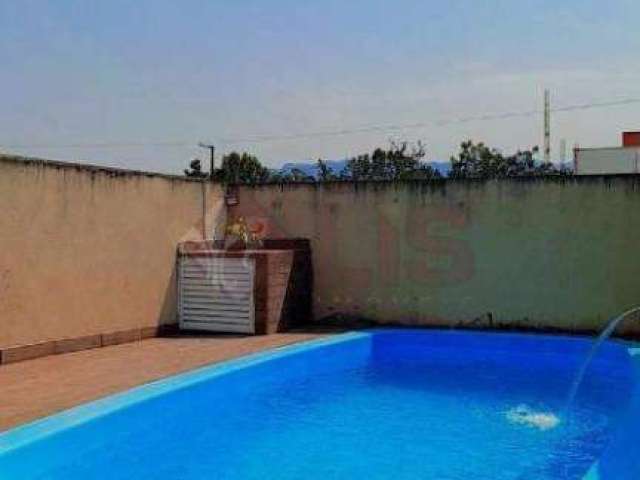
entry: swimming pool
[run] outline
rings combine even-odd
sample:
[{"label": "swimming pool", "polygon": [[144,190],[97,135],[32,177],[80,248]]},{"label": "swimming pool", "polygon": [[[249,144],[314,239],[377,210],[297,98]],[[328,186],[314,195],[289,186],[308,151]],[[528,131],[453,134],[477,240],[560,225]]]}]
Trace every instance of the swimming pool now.
[{"label": "swimming pool", "polygon": [[201,369],[147,385],[0,434],[0,480],[115,479],[199,480],[204,479],[355,479],[541,479],[629,479],[640,478],[636,451],[640,430],[637,363],[624,343],[606,342],[588,372],[569,415],[561,415],[572,377],[591,343],[585,339],[552,336],[403,329],[381,329],[342,335],[284,348]]}]

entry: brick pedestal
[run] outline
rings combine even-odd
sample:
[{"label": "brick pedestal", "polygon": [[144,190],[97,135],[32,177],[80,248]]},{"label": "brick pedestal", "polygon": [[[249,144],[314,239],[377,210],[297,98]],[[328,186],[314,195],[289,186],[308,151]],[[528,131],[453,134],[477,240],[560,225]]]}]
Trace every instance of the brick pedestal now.
[{"label": "brick pedestal", "polygon": [[254,286],[256,334],[265,334],[285,331],[290,328],[310,322],[312,314],[311,309],[312,275],[310,246],[308,240],[300,239],[264,240],[264,248],[252,250],[219,250],[210,242],[186,242],[179,246],[179,255],[192,256],[208,256],[224,258],[254,258],[256,267]]}]

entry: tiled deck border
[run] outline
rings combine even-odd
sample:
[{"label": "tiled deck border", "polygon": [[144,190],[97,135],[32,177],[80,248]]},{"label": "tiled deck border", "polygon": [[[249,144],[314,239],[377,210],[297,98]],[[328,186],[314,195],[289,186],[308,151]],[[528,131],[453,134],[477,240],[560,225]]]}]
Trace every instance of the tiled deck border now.
[{"label": "tiled deck border", "polygon": [[286,345],[319,338],[342,330],[312,330],[255,336],[214,335],[210,336],[197,335],[153,338],[145,340],[45,357],[0,366],[0,431],[4,430],[116,393],[156,380],[211,364]]},{"label": "tiled deck border", "polygon": [[0,348],[0,364],[7,364],[56,354],[69,353],[89,349],[128,343],[175,333],[179,330],[177,324],[153,327],[145,327],[133,329],[79,337],[62,339],[33,344],[23,345],[12,347]]}]

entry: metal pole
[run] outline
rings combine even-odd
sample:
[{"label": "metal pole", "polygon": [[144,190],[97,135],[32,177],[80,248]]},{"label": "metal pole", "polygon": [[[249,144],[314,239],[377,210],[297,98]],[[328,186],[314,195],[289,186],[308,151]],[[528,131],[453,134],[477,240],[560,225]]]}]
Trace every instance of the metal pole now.
[{"label": "metal pole", "polygon": [[203,177],[201,182],[202,194],[202,236],[204,241],[208,237],[206,236],[207,232],[206,227],[206,208],[207,202],[206,191],[207,183]]},{"label": "metal pole", "polygon": [[215,146],[212,145],[208,148],[210,148],[210,178],[212,181],[214,177],[215,163],[215,159],[214,161],[215,155]]},{"label": "metal pole", "polygon": [[209,178],[213,181],[215,169],[215,146],[212,144],[207,144],[200,142],[198,145],[199,147],[208,149],[210,153],[210,167]]},{"label": "metal pole", "polygon": [[545,89],[544,94],[544,161],[549,164],[550,160],[550,152],[551,148],[550,141],[550,93],[548,89]]}]

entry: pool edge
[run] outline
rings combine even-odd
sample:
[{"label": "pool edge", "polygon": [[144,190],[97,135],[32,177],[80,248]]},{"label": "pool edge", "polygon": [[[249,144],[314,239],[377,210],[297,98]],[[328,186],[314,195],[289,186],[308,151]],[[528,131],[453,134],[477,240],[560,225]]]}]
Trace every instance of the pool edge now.
[{"label": "pool edge", "polygon": [[226,360],[208,364],[155,380],[72,407],[50,415],[27,422],[0,433],[0,456],[68,428],[76,426],[140,402],[148,400],[166,393],[188,387],[237,370],[301,352],[371,336],[373,330],[351,331],[330,336],[284,345]]}]

